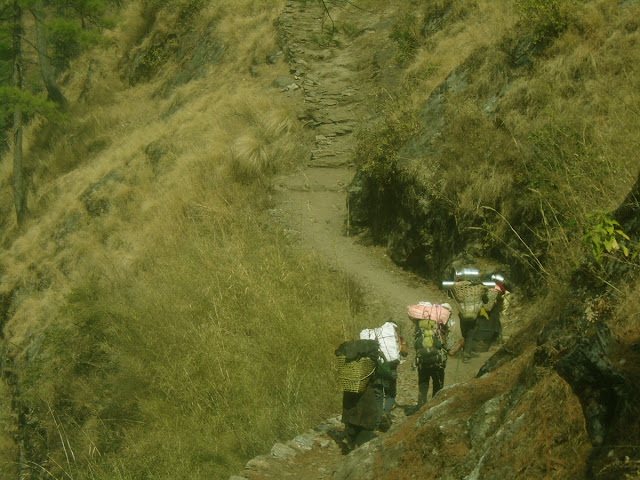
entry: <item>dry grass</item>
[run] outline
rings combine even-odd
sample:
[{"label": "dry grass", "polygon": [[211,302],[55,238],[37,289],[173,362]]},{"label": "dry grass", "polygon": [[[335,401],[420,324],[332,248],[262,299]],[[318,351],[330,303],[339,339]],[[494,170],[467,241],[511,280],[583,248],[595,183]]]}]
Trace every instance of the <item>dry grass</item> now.
[{"label": "dry grass", "polygon": [[[262,85],[286,71],[286,64],[266,66],[265,54],[276,49],[273,22],[282,2],[239,1],[230,9],[212,5],[204,8],[192,27],[195,31],[217,22],[217,34],[229,48],[224,61],[210,67],[207,75],[176,88],[168,97],[161,96],[175,68],[170,62],[155,79],[128,89],[118,75],[118,59],[151,27],[159,37],[175,29],[164,15],[155,24],[139,6],[132,4],[122,13],[128,28],[111,34],[113,45],[100,57],[81,57],[66,80],[67,97],[78,101],[65,130],[33,124],[26,131],[26,160],[31,170],[30,220],[20,230],[10,219],[3,230],[1,293],[8,320],[4,328],[20,377],[21,400],[48,436],[38,447],[50,457],[33,459],[56,475],[78,478],[219,478],[237,471],[249,457],[314,425],[338,409],[339,394],[333,370],[333,351],[347,332],[358,331],[366,320],[359,312],[361,303],[352,281],[329,271],[320,259],[291,246],[260,212],[270,205],[267,195],[268,176],[303,161],[300,125],[287,98]],[[2,162],[3,192],[10,189],[10,161]],[[249,190],[233,178],[259,182]],[[75,452],[75,460],[68,463],[62,445]],[[259,77],[248,75],[252,61]],[[12,452],[13,445],[2,446],[2,452]]]},{"label": "dry grass", "polygon": [[[61,324],[42,348],[45,352],[57,351],[57,363],[46,367],[74,380],[68,387],[50,393],[45,385],[26,383],[29,398],[47,398],[61,417],[74,422],[78,417],[66,417],[84,404],[92,409],[90,417],[98,421],[120,409],[117,436],[124,436],[124,446],[114,451],[113,438],[94,420],[94,430],[69,438],[78,451],[87,451],[89,442],[99,445],[102,456],[92,468],[105,472],[96,478],[112,478],[115,466],[112,456],[125,464],[128,475],[153,472],[156,478],[172,478],[190,471],[193,479],[231,473],[240,467],[238,460],[264,451],[276,439],[286,439],[323,419],[338,408],[339,397],[333,371],[333,350],[343,337],[343,327],[335,318],[353,322],[344,279],[340,280],[319,261],[288,249],[285,241],[254,217],[242,216],[243,222],[212,227],[204,215],[187,223],[181,237],[148,238],[156,247],[135,265],[136,274],[114,285],[102,276],[74,291],[64,315],[74,322]],[[101,398],[97,392],[120,385],[117,391]],[[272,241],[264,242],[266,232]]]},{"label": "dry grass", "polygon": [[[357,290],[349,279],[329,271],[320,259],[294,248],[260,213],[271,204],[265,188],[269,175],[302,162],[305,138],[289,100],[263,85],[288,70],[286,64],[267,65],[263,57],[277,48],[273,22],[284,3],[238,0],[231,5],[209,4],[187,22],[172,24],[188,2],[177,3],[155,17],[140,3],[130,3],[122,13],[124,27],[108,34],[112,43],[99,57],[93,52],[79,59],[65,79],[65,93],[74,104],[68,126],[57,129],[34,123],[26,129],[25,159],[30,173],[30,220],[20,229],[11,215],[11,156],[5,155],[0,166],[1,202],[3,213],[0,298],[6,320],[3,332],[9,352],[20,371],[20,398],[47,435],[37,447],[51,455],[46,468],[77,478],[220,478],[236,471],[247,458],[307,428],[337,410],[339,397],[331,369],[335,345],[366,322]],[[463,58],[470,69],[469,88],[462,97],[451,94],[445,129],[439,141],[444,153],[429,160],[440,168],[425,176],[461,218],[481,216],[490,205],[523,230],[529,223],[527,242],[563,272],[567,250],[576,252],[582,218],[595,206],[616,206],[636,174],[639,122],[632,66],[638,65],[638,7],[609,0],[589,1],[572,25],[528,71],[510,70],[502,38],[513,36],[517,17],[507,1],[457,1],[456,9],[472,13],[450,22],[416,51],[404,74],[412,104],[419,106]],[[560,380],[549,374],[529,396],[533,404],[517,407],[543,421],[539,441],[516,460],[527,473],[568,474],[583,467],[566,465],[569,449],[584,449],[575,400]],[[226,49],[222,61],[208,66],[200,77],[168,91],[180,59],[169,59],[149,82],[130,87],[123,75],[133,45],[141,53],[153,43],[145,34],[152,29],[158,39],[188,31],[203,32],[211,26]],[[626,301],[618,312],[618,334],[635,344],[638,312]],[[11,468],[16,447],[4,436],[0,443],[3,464]],[[483,115],[487,99],[499,92],[494,108],[500,123]],[[75,464],[66,462],[60,439],[76,453]],[[547,435],[573,436],[573,442],[549,443]],[[493,232],[508,239],[509,226],[495,223]],[[535,458],[543,446],[552,451],[543,464]],[[406,458],[420,472],[422,456]],[[402,13],[408,2],[395,2],[396,13]],[[551,402],[560,398],[563,406],[555,411]]]},{"label": "dry grass", "polygon": [[[417,104],[426,101],[431,92],[442,82],[461,61],[469,56],[472,52],[489,47],[501,38],[505,31],[513,25],[517,19],[516,15],[512,12],[512,2],[498,1],[457,0],[453,2],[433,2],[451,4],[451,13],[447,16],[448,20],[443,26],[428,37],[424,46],[418,49],[410,65],[404,70],[405,78],[409,79],[423,76],[420,72],[429,71],[429,76],[418,83],[418,87],[413,89],[412,96]],[[426,22],[429,18],[429,9],[424,17]]]},{"label": "dry grass", "polygon": [[524,415],[522,422],[523,428],[518,429],[510,440],[498,452],[494,452],[490,468],[500,469],[505,464],[510,465],[517,474],[514,478],[584,478],[587,469],[586,461],[591,445],[587,435],[581,406],[568,384],[553,372],[538,372],[542,377],[531,391],[526,393],[520,402],[510,414],[514,419]]}]

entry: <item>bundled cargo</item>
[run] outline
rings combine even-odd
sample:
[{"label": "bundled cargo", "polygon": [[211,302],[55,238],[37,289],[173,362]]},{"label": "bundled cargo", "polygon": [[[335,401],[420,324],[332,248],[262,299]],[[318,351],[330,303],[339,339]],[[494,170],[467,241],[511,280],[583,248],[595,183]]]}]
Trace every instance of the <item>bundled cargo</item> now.
[{"label": "bundled cargo", "polygon": [[495,288],[491,288],[493,289],[489,289],[487,293],[486,292],[487,299],[486,303],[484,305],[486,311],[489,312],[492,310],[495,305],[500,294],[499,290]]},{"label": "bundled cargo", "polygon": [[446,324],[448,321],[451,314],[451,307],[447,304],[433,304],[426,302],[422,302],[416,305],[411,305],[407,307],[409,318],[413,321],[430,320],[439,324]]},{"label": "bundled cargo", "polygon": [[483,299],[486,299],[488,288],[481,283],[474,283],[467,281],[461,281],[453,284],[450,288],[452,294],[458,305],[460,320],[472,320],[476,319],[484,305]]},{"label": "bundled cargo", "polygon": [[400,344],[396,325],[392,322],[387,322],[380,327],[372,329],[365,329],[360,332],[360,340],[376,340],[383,355],[385,361],[390,362],[400,360]]}]

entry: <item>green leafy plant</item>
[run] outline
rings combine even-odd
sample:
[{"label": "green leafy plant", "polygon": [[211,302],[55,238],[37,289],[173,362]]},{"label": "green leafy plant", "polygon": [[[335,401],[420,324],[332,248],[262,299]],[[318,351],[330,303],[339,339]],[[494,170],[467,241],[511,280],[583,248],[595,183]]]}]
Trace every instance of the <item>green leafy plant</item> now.
[{"label": "green leafy plant", "polygon": [[573,0],[517,0],[516,4],[520,12],[520,25],[524,28],[532,33],[534,45],[546,45],[551,39],[560,35],[567,27],[569,23],[569,16],[571,9],[575,3]]},{"label": "green leafy plant", "polygon": [[[620,224],[609,216],[609,212],[601,211],[596,211],[588,216],[589,224],[585,229],[583,240],[583,244],[589,249],[598,263],[602,263],[605,254],[614,255],[621,251],[625,258],[630,256],[630,252],[628,247],[625,243],[630,240],[629,236],[621,229]],[[630,257],[635,258],[635,253]]]},{"label": "green leafy plant", "polygon": [[397,42],[398,48],[397,59],[398,65],[404,65],[413,57],[416,50],[420,45],[421,39],[420,29],[417,18],[410,13],[406,13],[394,24],[390,37]]}]

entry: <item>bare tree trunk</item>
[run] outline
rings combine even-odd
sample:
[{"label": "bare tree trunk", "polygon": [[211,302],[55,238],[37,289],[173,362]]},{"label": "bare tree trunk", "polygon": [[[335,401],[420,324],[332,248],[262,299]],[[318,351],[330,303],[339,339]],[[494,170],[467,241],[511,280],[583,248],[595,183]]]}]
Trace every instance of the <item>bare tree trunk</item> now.
[{"label": "bare tree trunk", "polygon": [[67,100],[58,86],[56,82],[53,68],[48,55],[48,47],[47,34],[43,27],[41,7],[41,1],[37,0],[30,11],[34,18],[35,24],[37,49],[41,74],[44,83],[48,93],[48,99],[63,107],[67,104]]},{"label": "bare tree trunk", "polygon": [[22,145],[22,111],[20,107],[16,107],[14,111],[14,144],[13,179],[13,186],[14,202],[16,210],[17,222],[20,226],[23,223],[26,212],[26,195],[24,183],[24,179],[22,162],[23,158]]},{"label": "bare tree trunk", "polygon": [[[18,225],[22,224],[24,220],[26,212],[26,193],[24,184],[23,165],[23,126],[22,109],[21,105],[17,104],[14,106],[13,119],[13,138],[14,142],[13,175],[13,193]],[[15,88],[22,90],[23,83],[21,65],[21,22],[22,10],[16,1],[14,4],[14,19],[12,45],[13,51],[13,84]]]}]

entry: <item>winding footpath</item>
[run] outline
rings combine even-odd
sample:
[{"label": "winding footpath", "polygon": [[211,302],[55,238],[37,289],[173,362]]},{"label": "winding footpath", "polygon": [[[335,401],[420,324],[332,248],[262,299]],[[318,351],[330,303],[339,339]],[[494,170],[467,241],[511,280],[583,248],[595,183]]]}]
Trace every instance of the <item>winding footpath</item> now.
[{"label": "winding footpath", "polygon": [[[447,301],[444,291],[401,269],[391,262],[381,247],[363,246],[346,235],[345,228],[347,218],[346,191],[355,171],[350,162],[357,143],[356,135],[358,128],[370,121],[368,105],[373,101],[373,93],[379,88],[375,84],[371,46],[379,44],[388,36],[393,12],[367,12],[350,7],[330,12],[335,24],[351,25],[359,34],[349,37],[339,34],[334,37],[333,47],[321,46],[316,40],[323,38],[323,27],[331,24],[320,2],[304,2],[289,0],[279,20],[279,26],[286,45],[286,56],[294,82],[280,90],[302,96],[306,124],[315,134],[315,142],[308,161],[298,172],[278,180],[276,188],[281,194],[282,202],[273,214],[284,220],[290,231],[319,253],[327,257],[332,265],[357,279],[363,286],[369,301],[377,303],[400,323],[405,332],[411,332],[406,312],[407,305],[426,300],[436,303]],[[341,465],[348,463],[350,455],[344,457],[326,432],[341,429],[339,413],[318,426],[285,443],[275,444],[271,451],[248,462],[244,471],[229,480],[256,480],[289,478],[311,480],[341,480]],[[397,407],[393,413],[394,426],[386,435],[391,434],[406,419],[403,407],[415,406],[417,399],[417,373],[411,366],[411,355],[399,370]],[[447,367],[445,386],[473,378],[482,364],[492,353],[485,353],[466,365],[451,357]],[[376,327],[385,322],[385,318],[370,327]]]}]

